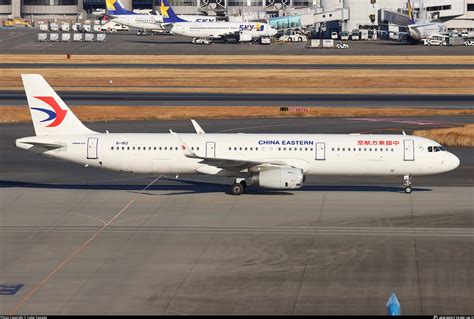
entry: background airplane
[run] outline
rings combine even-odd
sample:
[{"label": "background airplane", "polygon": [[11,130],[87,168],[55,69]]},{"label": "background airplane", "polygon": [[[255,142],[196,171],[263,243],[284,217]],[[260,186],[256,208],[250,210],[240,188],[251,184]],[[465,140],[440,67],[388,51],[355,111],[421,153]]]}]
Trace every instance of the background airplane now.
[{"label": "background airplane", "polygon": [[426,38],[432,35],[439,34],[446,32],[447,30],[444,24],[440,22],[434,21],[425,21],[417,22],[414,16],[413,9],[410,0],[408,0],[408,13],[410,21],[410,24],[407,25],[410,37],[415,40],[421,40]]},{"label": "background airplane", "polygon": [[[163,19],[161,15],[155,14],[139,14],[126,10],[119,0],[106,0],[107,13],[106,14],[110,19],[112,21],[120,24],[139,29],[138,34],[144,34],[148,31],[163,31],[164,29],[162,25]],[[183,15],[182,18],[191,21],[197,21],[216,22],[216,16],[194,15]]]},{"label": "background airplane", "polygon": [[179,35],[201,39],[233,39],[241,41],[250,41],[264,37],[270,37],[276,35],[277,31],[268,24],[259,22],[220,22],[210,23],[207,21],[197,21],[193,22],[182,17],[177,16],[167,0],[162,0],[160,8],[164,23],[168,23],[171,24],[167,28],[171,33]]},{"label": "background airplane", "polygon": [[93,167],[137,173],[158,174],[204,174],[231,177],[235,179],[231,189],[231,194],[240,195],[248,183],[265,188],[280,189],[301,189],[306,175],[338,175],[403,176],[405,192],[411,193],[411,176],[443,173],[455,169],[460,163],[459,159],[436,142],[422,137],[403,135],[339,134],[208,134],[193,120],[197,134],[180,134],[170,131],[170,134],[102,133],[92,131],[82,124],[40,74],[23,74],[22,78],[36,135],[15,140],[17,147],[44,155]]}]

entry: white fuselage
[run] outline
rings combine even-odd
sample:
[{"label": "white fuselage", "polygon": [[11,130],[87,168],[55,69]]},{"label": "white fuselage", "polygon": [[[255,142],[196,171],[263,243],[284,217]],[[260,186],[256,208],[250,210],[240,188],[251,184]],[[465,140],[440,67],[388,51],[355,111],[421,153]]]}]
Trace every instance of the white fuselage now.
[{"label": "white fuselage", "polygon": [[408,27],[409,33],[412,38],[416,40],[421,40],[426,38],[432,35],[441,33],[446,32],[446,28],[443,23],[437,22],[428,22],[426,23],[417,23],[408,25]]},{"label": "white fuselage", "polygon": [[[145,30],[162,30],[163,17],[160,15],[154,15],[148,14],[144,15],[140,14],[126,14],[122,15],[111,15],[111,21],[134,28]],[[196,15],[181,15],[179,17],[188,21],[197,22],[216,22],[216,17],[212,16]]]},{"label": "white fuselage", "polygon": [[178,22],[173,24],[171,31],[174,34],[190,37],[203,38],[212,38],[214,39],[223,38],[227,36],[236,36],[241,33],[245,33],[255,39],[262,37],[267,37],[275,35],[278,32],[274,29],[272,29],[270,25],[264,23],[248,22],[219,22],[211,23],[189,22]]},{"label": "white fuselage", "polygon": [[[253,161],[279,162],[302,169],[305,175],[425,175],[441,173],[455,169],[459,164],[459,159],[452,153],[445,151],[428,151],[439,144],[426,138],[404,135],[393,135],[293,134],[180,134],[181,138],[193,152],[202,157]],[[113,134],[49,136],[35,136],[18,139],[15,143],[18,147],[61,159],[91,166],[114,170],[141,173],[198,173],[227,176],[247,176],[253,174],[251,169],[239,172],[234,172],[200,163],[201,159],[186,157],[181,148],[180,141],[171,134]],[[49,150],[34,143],[48,143],[65,145],[59,149]]]}]

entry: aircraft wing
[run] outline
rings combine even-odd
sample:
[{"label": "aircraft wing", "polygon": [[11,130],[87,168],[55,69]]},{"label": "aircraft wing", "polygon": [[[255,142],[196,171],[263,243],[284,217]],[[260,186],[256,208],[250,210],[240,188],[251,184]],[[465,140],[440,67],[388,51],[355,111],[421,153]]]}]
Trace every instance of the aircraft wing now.
[{"label": "aircraft wing", "polygon": [[201,159],[200,163],[219,168],[232,170],[239,171],[253,167],[260,166],[263,168],[271,168],[276,166],[283,167],[290,167],[290,165],[280,161],[255,161],[243,160],[224,158],[219,158],[199,156],[191,150],[178,134],[170,130],[171,134],[172,134],[178,138],[180,142],[180,146],[186,157],[190,158]]}]

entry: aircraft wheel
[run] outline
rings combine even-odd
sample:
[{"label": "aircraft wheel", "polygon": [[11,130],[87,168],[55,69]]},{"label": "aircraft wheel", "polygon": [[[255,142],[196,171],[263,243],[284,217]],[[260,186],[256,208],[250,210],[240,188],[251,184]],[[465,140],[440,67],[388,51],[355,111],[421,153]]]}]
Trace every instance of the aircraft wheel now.
[{"label": "aircraft wheel", "polygon": [[405,193],[410,194],[412,192],[412,188],[410,186],[406,186],[408,187],[405,187]]},{"label": "aircraft wheel", "polygon": [[243,193],[244,189],[244,187],[242,183],[234,183],[231,188],[231,194],[234,195],[241,195]]}]

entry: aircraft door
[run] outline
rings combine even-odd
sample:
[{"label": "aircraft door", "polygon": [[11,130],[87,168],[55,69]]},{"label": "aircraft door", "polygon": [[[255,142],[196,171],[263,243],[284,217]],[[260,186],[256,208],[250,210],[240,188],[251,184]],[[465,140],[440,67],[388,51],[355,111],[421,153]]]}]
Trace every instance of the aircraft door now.
[{"label": "aircraft door", "polygon": [[317,142],[315,152],[316,152],[315,157],[316,160],[325,160],[325,143],[323,142]]},{"label": "aircraft door", "polygon": [[98,138],[88,138],[87,145],[87,159],[97,159],[98,157]]},{"label": "aircraft door", "polygon": [[217,157],[216,156],[215,153],[216,143],[214,142],[206,142],[206,157],[213,158]]},{"label": "aircraft door", "polygon": [[414,140],[404,140],[404,161],[414,161],[415,157],[414,156]]}]

